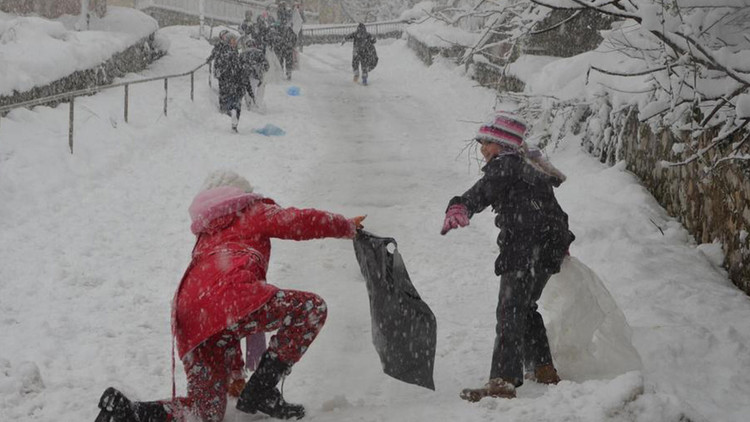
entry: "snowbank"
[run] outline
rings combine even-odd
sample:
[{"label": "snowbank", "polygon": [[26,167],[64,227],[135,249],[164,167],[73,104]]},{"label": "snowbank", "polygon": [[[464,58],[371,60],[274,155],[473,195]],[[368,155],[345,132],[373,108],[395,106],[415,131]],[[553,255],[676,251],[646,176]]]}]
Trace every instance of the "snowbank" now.
[{"label": "snowbank", "polygon": [[399,20],[407,21],[420,19],[425,17],[428,13],[433,11],[435,4],[433,1],[422,1],[410,9],[405,11],[400,15]]},{"label": "snowbank", "polygon": [[[508,74],[517,78],[523,82],[528,84],[545,66],[560,59],[559,57],[531,55],[521,55],[517,60],[509,64],[507,68],[507,72]],[[475,55],[475,57],[482,57],[485,61],[487,59],[480,55]]]},{"label": "snowbank", "polygon": [[429,19],[424,22],[408,26],[406,30],[407,34],[415,38],[429,47],[446,48],[452,47],[456,44],[465,45],[472,45],[476,44],[481,36],[479,33],[471,33],[459,28],[448,25],[446,23],[432,19]]},{"label": "snowbank", "polygon": [[78,31],[71,29],[64,24],[71,19],[48,20],[36,17],[25,17],[12,15],[0,12],[0,84],[0,95],[11,95],[14,91],[23,92],[38,86],[43,86],[78,71],[92,68],[107,60],[113,55],[126,49],[138,41],[155,32],[158,28],[157,22],[146,14],[131,8],[109,7],[107,15],[102,18],[92,18],[89,31]]}]

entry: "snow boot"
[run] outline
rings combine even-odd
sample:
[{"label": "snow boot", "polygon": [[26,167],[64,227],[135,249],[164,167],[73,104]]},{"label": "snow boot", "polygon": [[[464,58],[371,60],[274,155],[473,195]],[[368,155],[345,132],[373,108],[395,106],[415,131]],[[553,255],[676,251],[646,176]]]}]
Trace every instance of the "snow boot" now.
[{"label": "snow boot", "polygon": [[508,398],[515,398],[516,396],[515,385],[500,378],[489,379],[489,381],[483,388],[469,389],[464,389],[460,394],[461,398],[470,402],[477,402],[485,397]]},{"label": "snow boot", "polygon": [[534,376],[533,378],[536,382],[544,384],[558,384],[561,380],[553,364],[547,364],[536,367],[534,371]]},{"label": "snow boot", "polygon": [[358,83],[359,81],[359,73],[355,73],[353,77],[353,81],[354,83]]},{"label": "snow boot", "polygon": [[301,405],[287,403],[276,386],[279,382],[291,369],[292,364],[281,362],[277,357],[273,357],[267,351],[262,357],[258,367],[248,381],[237,402],[236,408],[245,413],[255,414],[257,412],[261,412],[278,419],[289,419],[293,418],[300,419],[305,415],[305,408]]},{"label": "snow boot", "polygon": [[158,402],[132,402],[119,391],[114,388],[110,387],[105,390],[100,399],[99,406],[101,410],[94,422],[168,422],[168,415],[162,404]]},{"label": "snow boot", "polygon": [[363,75],[362,78],[362,85],[368,85],[368,77],[367,75]]}]

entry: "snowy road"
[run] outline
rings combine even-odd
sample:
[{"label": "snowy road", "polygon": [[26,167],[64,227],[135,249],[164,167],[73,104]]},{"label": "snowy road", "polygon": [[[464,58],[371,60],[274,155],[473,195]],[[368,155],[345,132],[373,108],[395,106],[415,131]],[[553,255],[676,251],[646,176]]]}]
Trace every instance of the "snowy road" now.
[{"label": "snowy road", "polygon": [[[477,166],[462,149],[494,102],[494,95],[463,76],[460,70],[440,62],[427,69],[401,41],[379,43],[380,64],[367,88],[352,83],[349,68],[351,46],[314,46],[306,48],[293,82],[268,86],[268,114],[244,113],[239,135],[231,133],[229,119],[217,113],[215,96],[200,73],[194,103],[189,102],[187,78],[170,82],[170,116],[161,116],[161,84],[131,88],[130,124],[122,122],[122,93],[111,91],[77,101],[75,156],[67,154],[67,107],[14,111],[0,125],[0,329],[0,421],[94,420],[99,393],[112,384],[139,400],[166,398],[171,394],[170,301],[194,246],[186,209],[209,170],[228,167],[246,176],[260,192],[285,205],[318,207],[348,215],[369,214],[364,226],[376,234],[396,237],[414,283],[438,317],[439,330],[434,392],[397,382],[383,375],[370,341],[370,321],[365,287],[349,241],[275,242],[268,280],[280,286],[315,291],[328,301],[330,312],[325,329],[284,385],[287,400],[306,404],[310,421],[592,421],[742,421],[750,411],[750,326],[750,300],[727,281],[726,276],[688,236],[621,167],[606,168],[579,150],[573,138],[549,156],[570,177],[557,194],[578,238],[570,251],[600,274],[633,327],[633,342],[643,359],[644,371],[628,373],[613,380],[566,381],[557,386],[523,385],[516,400],[485,400],[472,406],[458,399],[460,388],[483,384],[489,370],[498,279],[492,274],[496,234],[490,213],[477,214],[468,228],[439,236],[446,201],[470,186],[478,176]],[[187,27],[163,30],[173,43],[169,55],[138,77],[181,72],[194,67],[210,53],[207,43],[189,37]],[[270,122],[286,130],[284,137],[268,138],[250,132]],[[226,421],[258,420],[229,408]],[[285,95],[291,83],[302,90],[299,98]],[[178,367],[178,391],[185,392],[184,374]]]}]

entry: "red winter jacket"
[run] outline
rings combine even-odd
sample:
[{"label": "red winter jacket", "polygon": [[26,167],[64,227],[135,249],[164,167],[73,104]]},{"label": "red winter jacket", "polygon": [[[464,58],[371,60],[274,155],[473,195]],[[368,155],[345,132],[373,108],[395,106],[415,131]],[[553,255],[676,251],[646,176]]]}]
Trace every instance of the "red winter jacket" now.
[{"label": "red winter jacket", "polygon": [[197,226],[195,221],[192,227],[197,236],[197,242],[192,254],[192,260],[175,295],[173,306],[173,333],[177,342],[178,355],[182,359],[184,355],[213,335],[218,333],[264,305],[273,294],[279,290],[276,286],[266,283],[266,276],[271,249],[271,238],[302,240],[330,237],[343,238],[353,238],[356,230],[355,225],[341,215],[313,209],[282,208],[272,200],[251,194],[247,194],[222,211],[209,213],[211,219]]}]

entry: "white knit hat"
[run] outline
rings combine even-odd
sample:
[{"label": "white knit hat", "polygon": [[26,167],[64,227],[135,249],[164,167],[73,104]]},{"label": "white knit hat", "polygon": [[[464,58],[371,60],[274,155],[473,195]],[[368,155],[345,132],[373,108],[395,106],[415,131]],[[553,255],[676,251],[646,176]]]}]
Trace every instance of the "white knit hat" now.
[{"label": "white knit hat", "polygon": [[249,193],[253,192],[253,187],[248,180],[239,175],[233,171],[229,170],[217,170],[210,173],[205,180],[201,190],[202,191],[224,186],[229,186],[238,188],[243,190],[244,192]]}]

